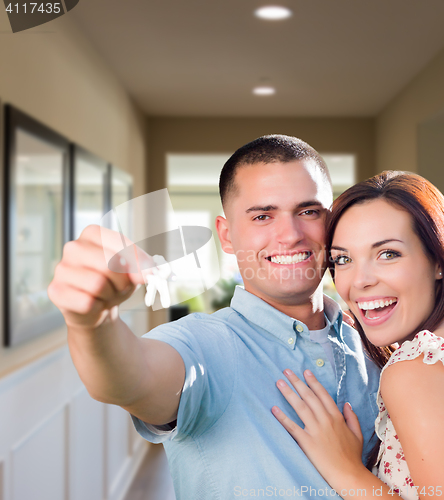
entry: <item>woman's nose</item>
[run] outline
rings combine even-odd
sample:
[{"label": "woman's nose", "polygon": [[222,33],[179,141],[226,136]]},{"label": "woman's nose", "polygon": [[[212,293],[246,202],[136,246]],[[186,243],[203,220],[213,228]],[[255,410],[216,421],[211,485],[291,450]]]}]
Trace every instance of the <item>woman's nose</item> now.
[{"label": "woman's nose", "polygon": [[354,268],[353,283],[356,288],[360,289],[364,289],[368,287],[373,286],[378,283],[378,278],[372,267],[370,263],[355,263]]}]

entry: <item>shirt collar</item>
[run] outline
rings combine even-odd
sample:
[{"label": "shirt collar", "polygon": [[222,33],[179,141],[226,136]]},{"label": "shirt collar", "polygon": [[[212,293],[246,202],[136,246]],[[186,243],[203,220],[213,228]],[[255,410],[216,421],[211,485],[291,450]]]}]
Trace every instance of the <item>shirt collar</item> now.
[{"label": "shirt collar", "polygon": [[324,307],[325,315],[327,319],[330,323],[335,332],[337,337],[342,341],[342,330],[343,314],[341,308],[338,303],[328,296],[324,294],[323,298],[324,300]]},{"label": "shirt collar", "polygon": [[[237,285],[231,303],[231,308],[243,316],[250,322],[265,330],[282,341],[288,347],[293,349],[296,344],[297,336],[304,334],[309,335],[309,331],[306,325],[300,321],[289,316],[279,311],[258,297]],[[342,341],[341,327],[342,323],[342,312],[339,305],[332,299],[324,294],[324,310],[327,322],[330,324],[336,336]]]}]

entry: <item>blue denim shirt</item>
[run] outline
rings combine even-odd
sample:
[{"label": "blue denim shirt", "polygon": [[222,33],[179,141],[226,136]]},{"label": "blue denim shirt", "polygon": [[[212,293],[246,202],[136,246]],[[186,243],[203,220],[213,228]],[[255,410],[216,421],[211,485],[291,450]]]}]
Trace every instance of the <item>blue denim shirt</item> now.
[{"label": "blue denim shirt", "polygon": [[164,443],[178,500],[220,500],[255,497],[285,498],[306,497],[335,495],[293,439],[271,413],[271,406],[277,405],[302,426],[300,420],[275,386],[285,368],[290,368],[302,379],[304,369],[310,369],[329,392],[341,410],[345,402],[350,402],[360,421],[365,440],[364,454],[370,451],[375,441],[370,442],[377,412],[376,397],[379,380],[379,370],[363,353],[360,338],[356,331],[342,322],[342,313],[338,305],[328,297],[324,297],[325,314],[331,326],[328,338],[333,347],[335,371],[331,365],[321,344],[311,341],[309,331],[304,324],[280,312],[257,297],[238,287],[229,307],[211,315],[194,314],[155,329],[145,336],[166,342],[179,352],[185,364],[186,376],[178,410],[177,427],[169,432],[159,430],[133,417],[136,430],[148,441]]}]

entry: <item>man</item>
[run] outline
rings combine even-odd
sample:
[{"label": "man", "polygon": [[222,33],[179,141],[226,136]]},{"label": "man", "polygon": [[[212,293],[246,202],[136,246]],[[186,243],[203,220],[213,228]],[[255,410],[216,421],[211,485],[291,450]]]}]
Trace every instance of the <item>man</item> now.
[{"label": "man", "polygon": [[303,141],[288,136],[265,136],[242,147],[225,164],[220,177],[220,191],[226,218],[217,217],[216,227],[224,251],[236,254],[246,289],[237,288],[230,307],[210,315],[196,314],[156,328],[144,338],[138,340],[118,318],[117,305],[130,295],[138,278],[131,275],[111,273],[104,263],[98,228],[90,227],[77,241],[68,244],[49,291],[51,299],[63,311],[68,327],[69,344],[74,362],[91,396],[103,402],[117,404],[129,411],[140,434],[152,442],[164,442],[178,499],[226,499],[240,497],[289,497],[334,494],[297,445],[269,411],[276,404],[295,420],[301,422],[274,386],[285,368],[291,368],[300,378],[305,369],[310,369],[333,397],[340,409],[349,401],[360,420],[365,440],[364,453],[369,451],[376,413],[375,395],[378,385],[378,369],[364,356],[358,334],[342,322],[342,315],[336,303],[322,294],[321,279],[325,269],[324,224],[326,213],[332,201],[331,182],[323,159]]}]

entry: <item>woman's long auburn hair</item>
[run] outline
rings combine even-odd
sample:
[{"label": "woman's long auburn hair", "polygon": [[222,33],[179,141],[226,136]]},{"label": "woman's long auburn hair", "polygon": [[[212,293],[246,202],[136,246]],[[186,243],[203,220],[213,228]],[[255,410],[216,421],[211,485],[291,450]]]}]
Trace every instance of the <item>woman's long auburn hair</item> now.
[{"label": "woman's long auburn hair", "polygon": [[[410,215],[414,231],[421,241],[424,251],[431,261],[438,264],[444,272],[444,196],[434,185],[419,175],[400,171],[385,171],[348,189],[334,201],[331,212],[327,218],[326,242],[328,251],[329,268],[334,281],[335,277],[334,266],[330,251],[336,227],[343,214],[352,206],[374,200],[381,199],[397,208],[405,211]],[[433,313],[419,326],[418,331],[426,329],[432,331],[440,324],[444,317],[444,288],[442,279],[436,281],[436,298]],[[362,340],[364,347],[371,359],[381,368],[385,365],[395,348],[391,346],[383,347],[376,347],[368,341],[359,322],[354,316],[355,326]],[[379,442],[368,458],[368,468],[375,464],[379,447]]]}]

